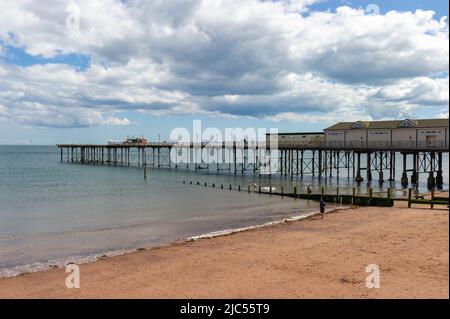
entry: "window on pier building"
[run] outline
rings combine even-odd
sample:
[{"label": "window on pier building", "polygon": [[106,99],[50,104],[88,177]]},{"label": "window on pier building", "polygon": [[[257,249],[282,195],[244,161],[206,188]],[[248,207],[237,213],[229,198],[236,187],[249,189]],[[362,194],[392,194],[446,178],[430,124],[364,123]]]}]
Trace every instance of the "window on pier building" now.
[{"label": "window on pier building", "polygon": [[406,119],[402,121],[398,126],[399,127],[415,127],[417,126],[417,122],[412,120]]},{"label": "window on pier building", "polygon": [[362,123],[364,122],[359,121],[355,122],[354,124],[352,124],[351,128],[353,129],[357,128],[355,129],[360,128],[367,128],[366,124]]}]

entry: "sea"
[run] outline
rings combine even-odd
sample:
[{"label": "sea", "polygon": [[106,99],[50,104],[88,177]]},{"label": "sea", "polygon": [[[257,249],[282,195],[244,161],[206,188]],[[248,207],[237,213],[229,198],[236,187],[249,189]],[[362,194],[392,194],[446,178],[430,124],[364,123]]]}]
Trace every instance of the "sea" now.
[{"label": "sea", "polygon": [[[318,211],[318,202],[256,193],[254,186],[284,188],[284,192],[291,192],[295,186],[298,192],[305,192],[308,186],[317,192],[322,186],[329,192],[333,192],[339,187],[339,193],[351,193],[352,187],[357,187],[357,193],[366,193],[371,186],[376,193],[385,193],[388,187],[392,189],[394,196],[405,196],[407,190],[396,182],[380,184],[374,181],[356,184],[342,172],[339,179],[335,177],[319,179],[310,175],[292,177],[283,175],[235,174],[230,171],[205,170],[197,171],[191,168],[148,167],[146,179],[140,166],[98,165],[61,162],[57,146],[11,146],[0,146],[0,277],[9,277],[24,273],[64,266],[69,263],[85,263],[109,256],[119,255],[142,248],[149,248],[191,238],[220,234],[292,218],[306,217]],[[448,156],[444,155],[444,189],[448,189]],[[426,178],[422,177],[419,189],[426,192]],[[327,204],[328,209],[337,208],[338,204]],[[251,192],[247,191],[250,184]]]}]

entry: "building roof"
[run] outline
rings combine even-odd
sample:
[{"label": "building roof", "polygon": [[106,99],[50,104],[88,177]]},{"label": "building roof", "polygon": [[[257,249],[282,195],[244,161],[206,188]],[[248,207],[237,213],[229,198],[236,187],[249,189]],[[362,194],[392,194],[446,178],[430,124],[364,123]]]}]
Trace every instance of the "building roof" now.
[{"label": "building roof", "polygon": [[286,133],[266,133],[266,135],[322,135],[325,133],[323,132],[293,132],[289,133],[290,132]]},{"label": "building roof", "polygon": [[[402,127],[430,128],[439,127],[449,127],[449,119],[408,119],[406,120],[401,120],[379,121],[368,121],[346,122],[340,122],[329,127],[323,130],[344,130],[351,129],[353,125],[358,124],[360,128],[375,129],[390,129]],[[413,125],[400,125],[405,122]]]}]

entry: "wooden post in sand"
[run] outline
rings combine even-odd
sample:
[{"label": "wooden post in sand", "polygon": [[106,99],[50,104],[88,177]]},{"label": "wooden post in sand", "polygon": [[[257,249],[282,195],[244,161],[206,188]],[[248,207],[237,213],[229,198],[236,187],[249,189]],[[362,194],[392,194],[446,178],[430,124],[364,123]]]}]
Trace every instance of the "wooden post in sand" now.
[{"label": "wooden post in sand", "polygon": [[433,205],[434,195],[434,190],[432,190],[431,193],[431,206],[430,204],[431,208],[432,210],[434,205],[434,203]]},{"label": "wooden post in sand", "polygon": [[408,190],[408,208],[412,207],[411,206],[411,202],[412,190],[410,187]]},{"label": "wooden post in sand", "polygon": [[369,204],[372,205],[373,191],[373,189],[371,188],[369,188]]},{"label": "wooden post in sand", "polygon": [[294,195],[297,195],[297,186],[294,186]]}]

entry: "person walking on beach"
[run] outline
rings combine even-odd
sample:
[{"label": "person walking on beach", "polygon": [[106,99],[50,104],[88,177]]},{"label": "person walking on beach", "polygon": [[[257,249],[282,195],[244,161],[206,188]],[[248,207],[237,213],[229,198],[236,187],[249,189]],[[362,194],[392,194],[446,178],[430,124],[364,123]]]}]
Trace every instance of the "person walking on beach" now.
[{"label": "person walking on beach", "polygon": [[323,220],[324,217],[325,205],[325,203],[322,197],[320,199],[320,212]]}]

